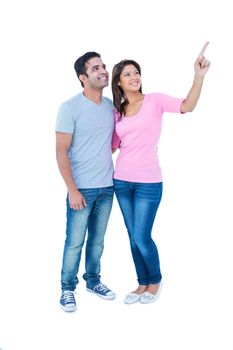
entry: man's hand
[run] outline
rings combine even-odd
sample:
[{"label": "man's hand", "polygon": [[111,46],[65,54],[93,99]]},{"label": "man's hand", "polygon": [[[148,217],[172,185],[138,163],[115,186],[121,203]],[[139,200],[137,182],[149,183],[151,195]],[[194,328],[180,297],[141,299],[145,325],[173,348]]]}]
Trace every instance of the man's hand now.
[{"label": "man's hand", "polygon": [[68,195],[70,207],[75,210],[80,210],[84,208],[87,204],[83,195],[76,189],[76,190],[69,191],[69,193]]}]

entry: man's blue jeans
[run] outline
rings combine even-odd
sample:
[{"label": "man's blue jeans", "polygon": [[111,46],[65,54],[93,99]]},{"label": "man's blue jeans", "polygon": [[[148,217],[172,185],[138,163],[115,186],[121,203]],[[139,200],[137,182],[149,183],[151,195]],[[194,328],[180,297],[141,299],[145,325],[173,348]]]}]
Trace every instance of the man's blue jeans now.
[{"label": "man's blue jeans", "polygon": [[82,249],[87,232],[85,267],[86,273],[82,276],[86,281],[87,287],[91,288],[92,287],[100,282],[100,260],[103,252],[104,244],[104,238],[110,213],[111,211],[113,199],[113,186],[104,188],[81,189],[79,190],[83,195],[87,203],[87,207],[85,207],[81,210],[75,210],[70,208],[68,197],[67,198],[67,214],[66,237],[64,249],[61,276],[61,284],[62,290],[75,290],[78,280],[77,276],[80,263]]},{"label": "man's blue jeans", "polygon": [[160,282],[162,278],[160,270],[160,265],[158,251],[156,245],[152,239],[151,234],[156,213],[162,197],[162,182],[158,183],[146,183],[130,182],[114,179],[114,189],[124,220],[129,235],[130,245],[139,284],[141,285],[156,284]]}]

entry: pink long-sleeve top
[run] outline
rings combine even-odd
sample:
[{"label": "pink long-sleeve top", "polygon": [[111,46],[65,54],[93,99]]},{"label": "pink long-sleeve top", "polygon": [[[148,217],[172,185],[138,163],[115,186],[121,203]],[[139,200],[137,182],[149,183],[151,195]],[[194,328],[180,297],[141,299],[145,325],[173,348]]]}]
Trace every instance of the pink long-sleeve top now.
[{"label": "pink long-sleeve top", "polygon": [[131,182],[154,183],[162,181],[162,177],[157,150],[161,132],[163,112],[180,113],[180,107],[184,99],[182,98],[177,98],[164,94],[158,93],[144,94],[144,99],[141,107],[137,114],[127,117],[120,117],[119,113],[115,112],[115,128],[112,140],[112,148],[114,149],[119,148],[120,152],[116,160],[116,164],[113,178]]}]

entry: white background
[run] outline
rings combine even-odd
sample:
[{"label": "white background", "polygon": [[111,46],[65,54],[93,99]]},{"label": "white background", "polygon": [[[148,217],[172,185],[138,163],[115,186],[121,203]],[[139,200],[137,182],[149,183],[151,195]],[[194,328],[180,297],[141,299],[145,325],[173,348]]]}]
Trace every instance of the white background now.
[{"label": "white background", "polygon": [[[0,347],[4,350],[119,349],[198,350],[232,350],[233,293],[232,274],[233,259],[231,238],[232,232],[232,123],[232,18],[229,1],[166,0],[160,1],[74,1],[9,1],[1,1],[0,16],[1,54],[0,74],[1,94],[0,112],[1,116],[0,158],[1,168],[0,196],[1,204],[0,243]],[[126,293],[136,287],[136,278],[130,254],[128,239],[117,203],[115,201],[109,224],[102,261],[103,282],[109,285],[118,294],[115,301],[105,301],[85,291],[85,284],[81,277],[83,270],[83,259],[80,268],[80,283],[77,289],[78,311],[69,315],[59,309],[60,285],[60,273],[65,227],[65,204],[66,188],[56,166],[54,127],[58,108],[61,102],[81,91],[81,87],[75,75],[73,64],[77,57],[88,51],[96,51],[101,53],[110,73],[114,64],[124,58],[133,58],[141,64],[144,93],[158,91],[185,98],[191,86],[193,75],[193,63],[206,40],[211,42],[205,54],[212,64],[205,80],[201,98],[194,113],[183,116],[165,114],[159,151],[164,180],[164,194],[155,223],[153,235],[159,248],[164,285],[160,299],[153,305],[124,305],[122,301]],[[106,96],[111,97],[111,91],[109,86],[103,91]]]}]

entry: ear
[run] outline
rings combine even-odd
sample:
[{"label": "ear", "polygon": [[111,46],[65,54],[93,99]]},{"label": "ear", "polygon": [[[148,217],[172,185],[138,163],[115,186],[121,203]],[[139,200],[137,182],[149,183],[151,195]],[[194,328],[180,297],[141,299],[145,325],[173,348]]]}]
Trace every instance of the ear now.
[{"label": "ear", "polygon": [[87,79],[86,75],[81,74],[80,76],[79,74],[79,79],[85,86],[85,82],[87,81]]}]

